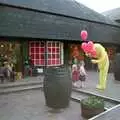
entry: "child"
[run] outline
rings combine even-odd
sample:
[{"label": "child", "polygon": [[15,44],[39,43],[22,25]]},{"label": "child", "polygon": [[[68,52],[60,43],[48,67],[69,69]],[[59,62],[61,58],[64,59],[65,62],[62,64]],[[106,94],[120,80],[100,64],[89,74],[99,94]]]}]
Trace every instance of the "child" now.
[{"label": "child", "polygon": [[73,64],[72,67],[72,76],[73,86],[77,87],[76,86],[76,83],[79,79],[79,71],[76,64]]},{"label": "child", "polygon": [[87,75],[84,67],[85,65],[84,61],[81,61],[79,67],[79,79],[81,82],[81,88],[84,87],[85,87],[85,85],[86,75]]}]

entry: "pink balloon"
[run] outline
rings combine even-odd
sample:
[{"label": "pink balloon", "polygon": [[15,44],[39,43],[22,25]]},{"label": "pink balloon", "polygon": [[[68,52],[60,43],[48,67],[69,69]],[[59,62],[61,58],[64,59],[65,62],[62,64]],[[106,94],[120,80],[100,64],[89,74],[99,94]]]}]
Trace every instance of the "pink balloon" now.
[{"label": "pink balloon", "polygon": [[84,49],[85,48],[87,44],[86,43],[82,43],[81,48]]},{"label": "pink balloon", "polygon": [[87,31],[83,30],[82,30],[80,35],[83,41],[84,40],[85,41],[87,39],[88,35]]},{"label": "pink balloon", "polygon": [[86,47],[86,52],[90,52],[91,49],[89,48],[88,43]]},{"label": "pink balloon", "polygon": [[82,43],[81,47],[85,53],[90,53],[94,58],[96,56],[96,52],[94,48],[94,43],[91,41],[87,42],[89,43]]},{"label": "pink balloon", "polygon": [[92,57],[96,57],[96,51],[94,50],[92,51],[91,52]]},{"label": "pink balloon", "polygon": [[90,52],[93,48],[94,44],[92,41],[91,41],[89,41],[87,45]]},{"label": "pink balloon", "polygon": [[82,43],[81,48],[82,48],[85,53],[87,48],[87,43]]}]

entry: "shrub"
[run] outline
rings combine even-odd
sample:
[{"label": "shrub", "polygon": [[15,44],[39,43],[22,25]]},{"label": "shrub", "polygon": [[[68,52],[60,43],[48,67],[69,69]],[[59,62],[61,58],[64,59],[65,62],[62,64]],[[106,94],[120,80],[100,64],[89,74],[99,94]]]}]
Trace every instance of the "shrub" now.
[{"label": "shrub", "polygon": [[104,100],[102,98],[95,96],[91,96],[87,98],[82,100],[81,103],[82,104],[87,107],[90,108],[104,108]]}]

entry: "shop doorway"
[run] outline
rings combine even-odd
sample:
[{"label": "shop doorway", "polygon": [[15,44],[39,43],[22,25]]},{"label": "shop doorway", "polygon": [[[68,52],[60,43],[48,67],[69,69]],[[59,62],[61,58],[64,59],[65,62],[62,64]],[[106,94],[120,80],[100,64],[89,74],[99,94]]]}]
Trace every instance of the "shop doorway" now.
[{"label": "shop doorway", "polygon": [[0,41],[0,66],[3,66],[5,62],[12,64],[13,64],[16,72],[21,72],[22,70],[22,63],[21,48],[21,44],[19,42],[15,41],[13,42],[7,41],[3,40],[5,41]]},{"label": "shop doorway", "polygon": [[77,63],[81,62],[79,61],[84,61],[85,62],[85,66],[86,70],[91,71],[97,71],[98,69],[96,64],[92,64],[91,61],[91,59],[85,55],[82,49],[81,48],[81,44],[72,44],[72,43],[68,45],[69,53],[69,63],[72,64],[73,64],[73,62],[74,56],[77,60]]}]

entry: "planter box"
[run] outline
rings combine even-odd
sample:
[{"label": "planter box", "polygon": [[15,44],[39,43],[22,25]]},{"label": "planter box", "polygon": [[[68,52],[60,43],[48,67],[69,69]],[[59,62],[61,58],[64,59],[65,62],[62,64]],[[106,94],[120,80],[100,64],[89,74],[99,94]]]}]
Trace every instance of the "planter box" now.
[{"label": "planter box", "polygon": [[91,96],[87,98],[86,98],[81,101],[81,115],[85,118],[90,118],[100,113],[105,111],[104,106],[104,100],[102,98],[95,96]]},{"label": "planter box", "polygon": [[82,104],[81,105],[81,115],[85,118],[90,118],[94,116],[99,114],[100,113],[105,111],[105,109],[103,108],[89,108],[89,107]]}]

